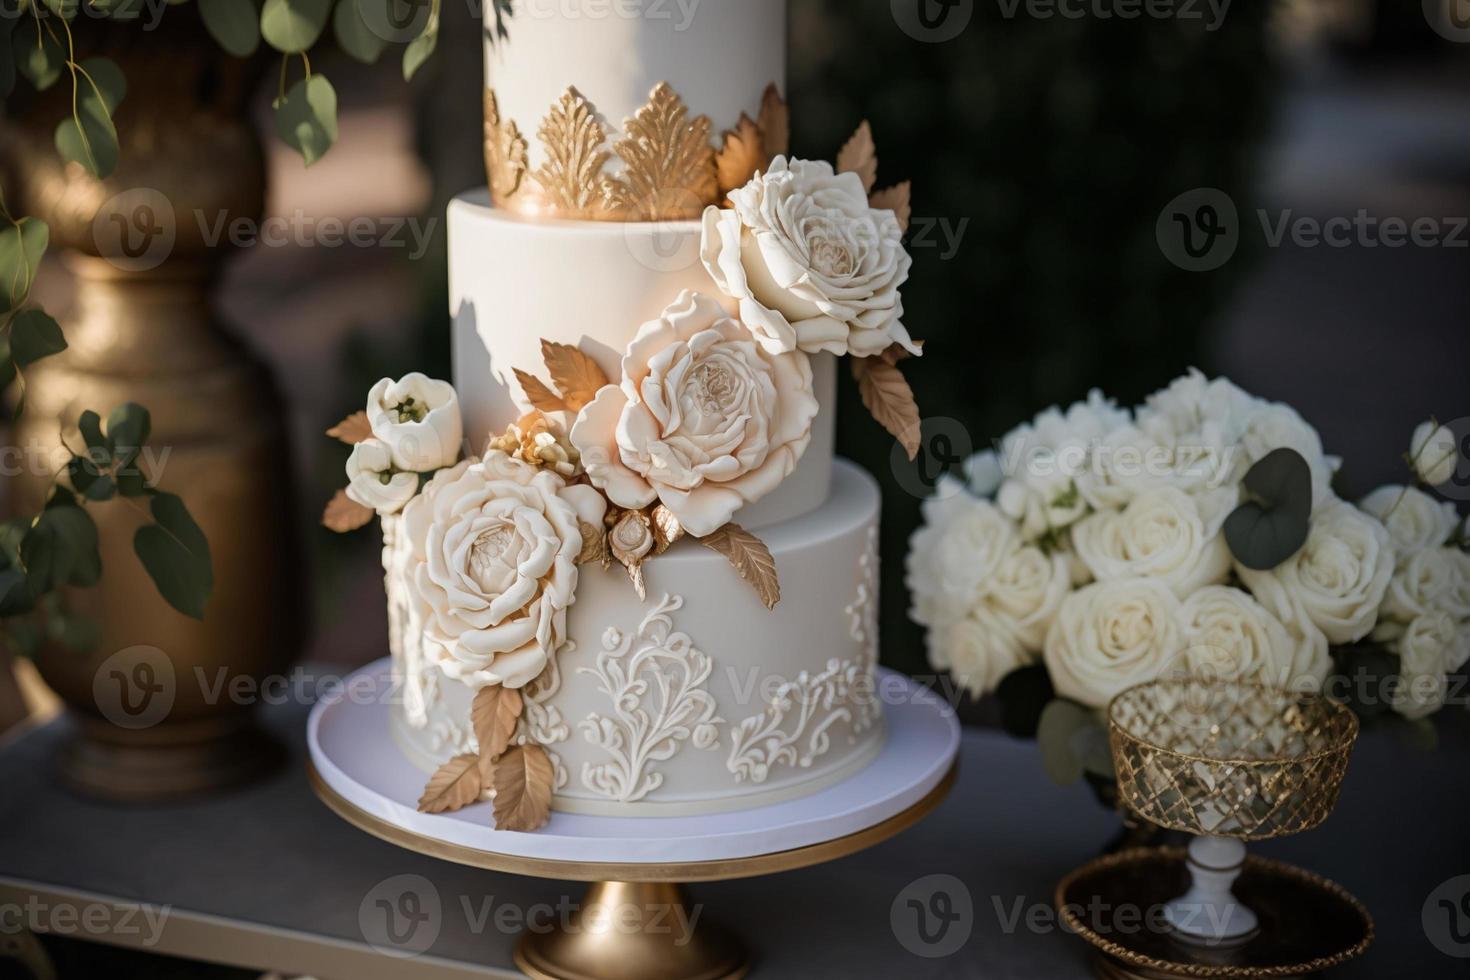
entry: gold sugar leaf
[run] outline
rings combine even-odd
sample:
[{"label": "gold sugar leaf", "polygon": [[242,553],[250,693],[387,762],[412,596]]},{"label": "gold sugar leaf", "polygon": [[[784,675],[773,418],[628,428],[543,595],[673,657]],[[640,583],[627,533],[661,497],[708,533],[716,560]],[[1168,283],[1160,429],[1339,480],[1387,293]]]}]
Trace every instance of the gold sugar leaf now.
[{"label": "gold sugar leaf", "polygon": [[870,206],[875,209],[890,210],[894,212],[901,230],[907,232],[911,217],[910,193],[912,185],[908,180],[873,193],[870,197]]},{"label": "gold sugar leaf", "polygon": [[605,374],[593,359],[574,346],[558,343],[543,339],[541,344],[542,354],[548,371],[561,396],[567,410],[576,412],[594,399],[598,391],[610,383]]},{"label": "gold sugar leaf", "polygon": [[551,205],[565,216],[584,216],[595,209],[599,202],[603,180],[602,170],[610,155],[603,148],[607,136],[590,103],[569,86],[541,124],[538,134],[545,151],[545,161],[536,172],[536,177]]},{"label": "gold sugar leaf", "polygon": [[757,122],[761,132],[763,145],[768,161],[775,156],[789,154],[789,111],[775,84],[770,82],[764,92]]},{"label": "gold sugar leaf", "polygon": [[910,386],[897,366],[882,356],[852,359],[852,368],[863,402],[875,419],[897,439],[904,448],[910,460],[915,459],[919,451],[921,423],[919,411]]},{"label": "gold sugar leaf", "polygon": [[496,829],[527,832],[543,827],[549,821],[554,780],[554,770],[549,758],[540,744],[512,746],[493,766],[494,810]]},{"label": "gold sugar leaf", "polygon": [[[913,356],[905,347],[897,343],[893,343],[877,355],[890,365],[895,365]],[[914,344],[922,349],[923,340],[914,340]]]},{"label": "gold sugar leaf", "polygon": [[344,490],[339,489],[327,505],[323,513],[322,524],[329,529],[338,533],[345,533],[361,528],[371,521],[375,515],[375,511],[349,498]]},{"label": "gold sugar leaf", "polygon": [[653,508],[650,516],[655,534],[655,554],[662,554],[674,543],[684,536],[685,532],[677,517],[662,503]]},{"label": "gold sugar leaf", "polygon": [[601,562],[605,565],[607,561],[608,550],[605,534],[602,529],[586,522],[579,522],[579,527],[582,537],[582,548],[576,561],[579,565],[594,562]]},{"label": "gold sugar leaf", "polygon": [[654,89],[648,102],[624,123],[626,136],[613,147],[626,166],[622,176],[608,180],[605,190],[606,205],[613,210],[650,219],[676,220],[698,217],[706,204],[718,198],[718,181],[711,138],[711,122],[703,115],[690,119],[686,105],[667,83],[661,81]]},{"label": "gold sugar leaf", "polygon": [[498,102],[493,91],[487,88],[484,95],[484,151],[487,177],[493,200],[500,201],[513,195],[519,187],[527,165],[527,143],[513,120],[502,120],[499,113]]},{"label": "gold sugar leaf", "polygon": [[372,430],[366,411],[358,411],[348,416],[326,431],[326,435],[349,445],[355,445],[372,437]]},{"label": "gold sugar leaf", "polygon": [[865,119],[856,132],[842,148],[837,159],[837,172],[856,172],[862,181],[865,192],[871,192],[876,181],[877,167],[876,149],[869,123]]},{"label": "gold sugar leaf", "polygon": [[780,586],[775,561],[766,545],[757,537],[734,523],[728,523],[711,534],[699,539],[701,543],[725,557],[744,580],[752,585],[763,604],[772,610],[780,600]]},{"label": "gold sugar leaf", "polygon": [[479,801],[484,790],[477,755],[466,754],[455,757],[443,764],[431,777],[418,803],[418,812],[434,814],[456,811]]},{"label": "gold sugar leaf", "polygon": [[724,133],[723,148],[715,154],[720,193],[726,194],[730,191],[742,187],[753,178],[758,170],[765,166],[769,159],[764,150],[763,138],[759,126],[743,112],[735,128]]},{"label": "gold sugar leaf", "polygon": [[471,722],[480,750],[479,759],[481,774],[485,781],[489,781],[492,760],[504,753],[510,745],[523,709],[523,701],[520,691],[497,685],[482,688],[477,694],[471,707]]},{"label": "gold sugar leaf", "polygon": [[538,378],[518,368],[513,368],[513,373],[531,405],[538,410],[555,412],[566,410],[567,406],[562,397],[550,389]]},{"label": "gold sugar leaf", "polygon": [[625,566],[630,580],[640,600],[646,600],[647,592],[643,569],[641,561],[635,561]]}]

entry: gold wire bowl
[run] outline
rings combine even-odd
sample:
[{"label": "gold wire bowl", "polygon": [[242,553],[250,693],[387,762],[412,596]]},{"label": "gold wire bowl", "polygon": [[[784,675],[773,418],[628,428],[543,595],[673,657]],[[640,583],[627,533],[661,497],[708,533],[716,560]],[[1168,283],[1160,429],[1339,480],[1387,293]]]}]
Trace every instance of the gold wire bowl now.
[{"label": "gold wire bowl", "polygon": [[1253,684],[1192,678],[1170,678],[1142,684],[1120,693],[1109,706],[1110,738],[1121,802],[1140,817],[1165,828],[1206,836],[1259,840],[1302,832],[1321,824],[1334,809],[1359,725],[1353,713],[1328,699]]}]

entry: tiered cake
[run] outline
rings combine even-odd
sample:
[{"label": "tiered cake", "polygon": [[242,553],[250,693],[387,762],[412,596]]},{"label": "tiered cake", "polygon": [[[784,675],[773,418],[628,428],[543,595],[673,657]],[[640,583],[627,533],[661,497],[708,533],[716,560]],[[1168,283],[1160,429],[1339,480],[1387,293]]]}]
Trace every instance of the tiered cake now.
[{"label": "tiered cake", "polygon": [[[487,189],[461,196],[448,209],[455,387],[414,376],[375,388],[367,413],[373,433],[354,453],[348,496],[382,515],[393,652],[402,695],[391,712],[395,742],[431,778],[424,808],[449,810],[485,796],[524,796],[526,782],[549,781],[551,809],[607,815],[686,815],[752,807],[814,792],[851,774],[876,755],[885,736],[875,683],[878,489],[869,475],[832,455],[837,359],[849,354],[873,412],[895,433],[916,417],[895,362],[918,349],[901,326],[897,290],[909,268],[901,243],[907,187],[869,198],[876,161],[865,125],[838,166],[785,159],[785,0],[706,0],[686,13],[671,5],[624,18],[605,3],[529,5],[485,30]],[[496,822],[521,829],[538,821],[500,807]],[[462,433],[466,460],[444,451]],[[503,759],[537,745],[534,758]]]}]

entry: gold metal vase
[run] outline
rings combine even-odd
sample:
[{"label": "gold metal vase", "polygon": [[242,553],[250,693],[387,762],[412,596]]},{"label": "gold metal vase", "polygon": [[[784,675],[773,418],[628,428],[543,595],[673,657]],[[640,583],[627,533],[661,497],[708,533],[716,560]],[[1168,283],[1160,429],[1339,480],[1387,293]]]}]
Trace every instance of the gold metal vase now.
[{"label": "gold metal vase", "polygon": [[210,303],[211,287],[229,250],[223,238],[211,243],[209,231],[236,219],[259,220],[264,208],[266,179],[263,149],[246,113],[254,66],[230,58],[207,38],[192,7],[173,9],[155,28],[76,19],[78,55],[104,54],[118,62],[128,78],[128,93],[116,116],[122,159],[114,175],[100,181],[58,157],[50,134],[68,111],[69,85],[57,83],[8,124],[5,155],[17,185],[20,211],[42,217],[51,227],[51,255],[59,254],[74,279],[75,297],[62,321],[70,349],[31,370],[25,412],[13,435],[29,464],[16,501],[33,511],[43,498],[61,440],[82,446],[76,427],[80,413],[137,401],[151,410],[153,426],[145,472],[184,501],[210,541],[214,590],[202,622],[177,613],[162,600],[133,552],[133,533],[146,518],[129,500],[89,505],[98,525],[104,573],[99,586],[66,594],[68,608],[95,621],[101,636],[91,654],[49,647],[37,659],[42,676],[67,704],[77,728],[61,763],[67,782],[89,794],[120,800],[153,800],[208,791],[253,778],[272,766],[281,752],[253,723],[259,679],[285,670],[295,657],[300,608],[284,402],[266,367],[222,327]]}]

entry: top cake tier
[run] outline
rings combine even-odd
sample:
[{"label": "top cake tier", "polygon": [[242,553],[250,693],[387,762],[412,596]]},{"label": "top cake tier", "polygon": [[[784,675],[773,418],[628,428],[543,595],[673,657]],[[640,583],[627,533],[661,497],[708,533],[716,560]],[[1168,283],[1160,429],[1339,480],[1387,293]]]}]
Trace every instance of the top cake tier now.
[{"label": "top cake tier", "polygon": [[485,4],[486,158],[488,182],[496,205],[529,216],[630,221],[692,218],[785,149],[786,0],[516,0],[509,11]]}]

